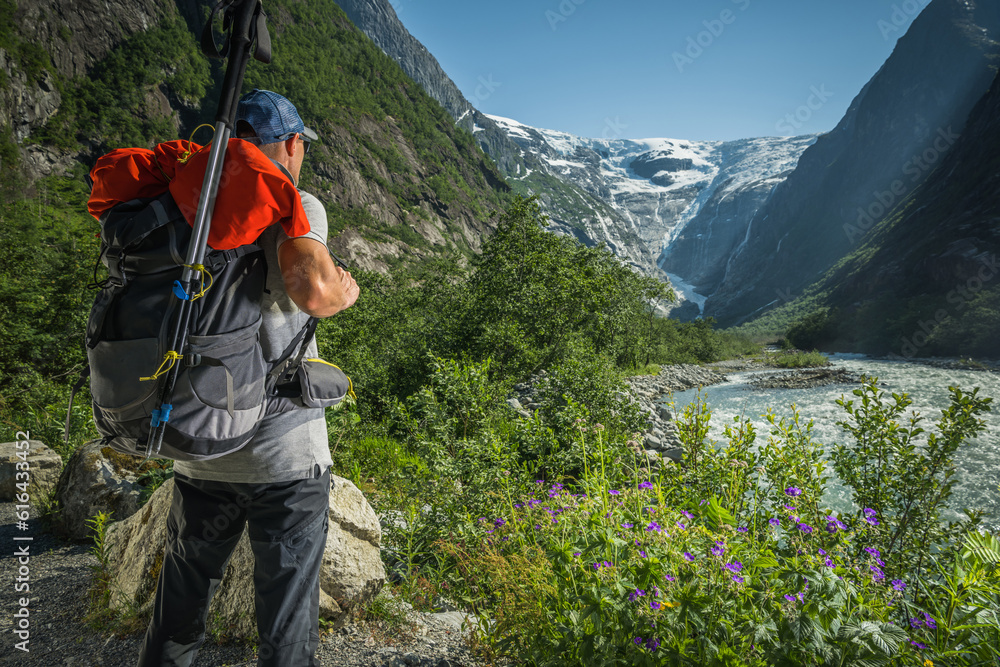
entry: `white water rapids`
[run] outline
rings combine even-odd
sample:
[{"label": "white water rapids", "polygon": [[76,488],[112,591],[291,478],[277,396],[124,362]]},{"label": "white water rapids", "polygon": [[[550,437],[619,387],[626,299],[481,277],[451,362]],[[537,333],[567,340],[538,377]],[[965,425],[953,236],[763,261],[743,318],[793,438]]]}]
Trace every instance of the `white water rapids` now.
[{"label": "white water rapids", "polygon": [[[890,392],[908,393],[913,401],[907,411],[915,411],[925,418],[921,426],[929,432],[949,401],[948,386],[957,386],[968,392],[980,386],[980,397],[993,397],[992,412],[985,415],[987,430],[961,447],[955,456],[958,480],[950,504],[953,511],[965,508],[986,510],[984,525],[993,530],[1000,528],[1000,386],[1000,373],[940,368],[915,362],[870,359],[860,355],[832,355],[831,360],[836,367],[844,368],[856,375],[876,376],[890,401]],[[757,445],[765,444],[770,425],[761,417],[770,407],[780,416],[790,416],[792,403],[799,409],[801,425],[814,420],[813,440],[823,445],[828,456],[834,443],[851,444],[851,437],[835,423],[846,419],[846,412],[834,402],[842,396],[856,398],[850,393],[860,385],[835,384],[809,389],[755,389],[747,383],[754,378],[783,371],[749,371],[729,373],[727,382],[703,389],[712,417],[711,437],[717,442],[723,441],[723,427],[739,414],[752,420],[757,428]],[[831,479],[825,501],[834,509],[843,511],[852,509],[850,490],[839,483],[830,466]],[[689,390],[673,395],[674,409],[678,415],[695,397],[698,390]],[[955,518],[950,512],[945,518]]]}]

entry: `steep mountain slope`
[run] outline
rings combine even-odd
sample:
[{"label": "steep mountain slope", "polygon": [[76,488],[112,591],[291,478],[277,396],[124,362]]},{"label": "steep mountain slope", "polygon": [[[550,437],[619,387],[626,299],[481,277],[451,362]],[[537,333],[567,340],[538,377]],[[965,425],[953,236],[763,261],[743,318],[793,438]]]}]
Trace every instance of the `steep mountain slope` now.
[{"label": "steep mountain slope", "polygon": [[[553,223],[551,229],[559,233],[571,234],[589,246],[604,242],[622,259],[646,273],[661,275],[656,266],[656,250],[652,251],[640,239],[622,213],[599,198],[558,177],[532,153],[523,151],[492,118],[480,112],[469,102],[424,46],[407,31],[388,0],[338,0],[348,17],[410,76],[444,107],[460,126],[474,133],[478,144],[495,162],[502,173],[510,179],[514,191],[524,195],[539,194],[543,209]],[[484,81],[480,92],[484,99],[494,92],[492,82]]]},{"label": "steep mountain slope", "polygon": [[[672,284],[690,304],[679,315],[696,317],[704,300],[698,288],[722,269],[734,248],[745,241],[749,221],[778,184],[790,174],[803,151],[817,139],[813,136],[750,139],[726,142],[703,142],[668,139],[589,139],[557,131],[533,128],[512,119],[492,117],[527,154],[534,154],[552,175],[574,185],[620,212],[627,219],[630,230],[641,238],[652,253],[663,253],[658,264],[670,275]],[[609,229],[604,236],[613,237],[614,229]]]},{"label": "steep mountain slope", "polygon": [[992,82],[1000,46],[1000,2],[978,0],[932,0],[899,41],[890,58],[854,100],[843,120],[802,155],[798,167],[754,217],[746,242],[737,250],[716,284],[701,285],[710,293],[705,310],[725,324],[735,324],[790,295],[795,295],[856,246],[881,218],[925,180],[958,136],[971,109]]},{"label": "steep mountain slope", "polygon": [[[491,161],[478,148],[471,134],[457,127],[445,111],[351,24],[333,0],[271,0],[267,5],[275,57],[273,65],[250,64],[244,87],[262,86],[287,94],[323,138],[305,164],[302,183],[325,202],[331,221],[331,244],[356,267],[383,270],[394,264],[433,256],[451,248],[473,253],[492,227],[491,216],[509,189]],[[176,4],[128,5],[117,20],[109,13],[105,26],[84,3],[65,3],[58,8],[18,7],[2,0],[13,21],[5,26],[0,53],[10,83],[0,98],[9,113],[3,164],[25,164],[29,183],[49,173],[64,174],[85,170],[96,156],[121,145],[146,145],[183,136],[213,115],[222,72],[196,50],[205,3],[181,0]],[[54,64],[47,54],[68,51],[70,55]],[[211,137],[202,131],[194,140],[204,143]]]},{"label": "steep mountain slope", "polygon": [[806,320],[796,328],[803,344],[825,348],[905,356],[964,355],[1000,358],[1000,151],[1000,74],[989,91],[973,109],[961,137],[928,179],[848,256],[806,291],[806,295],[768,317],[776,326],[795,317]]}]

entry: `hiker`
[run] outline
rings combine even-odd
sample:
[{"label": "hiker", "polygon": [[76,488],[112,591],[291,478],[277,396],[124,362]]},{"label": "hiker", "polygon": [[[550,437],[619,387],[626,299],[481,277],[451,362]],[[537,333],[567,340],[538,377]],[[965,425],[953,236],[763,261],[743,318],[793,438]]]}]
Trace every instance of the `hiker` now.
[{"label": "hiker", "polygon": [[[331,460],[323,409],[299,409],[265,416],[252,440],[238,451],[207,461],[176,461],[174,468],[174,490],[168,519],[166,550],[158,580],[152,618],[139,656],[139,665],[191,665],[203,641],[209,604],[246,524],[254,557],[255,610],[259,635],[258,664],[288,667],[320,665],[315,656],[318,645],[319,572],[326,542]],[[311,316],[328,317],[353,305],[360,291],[350,274],[336,266],[327,248],[327,218],[323,206],[313,195],[299,191],[310,229],[305,235],[290,238],[279,224],[268,227],[256,242],[264,252],[268,271],[261,313],[260,342],[267,362],[276,361]],[[255,144],[296,186],[303,160],[317,134],[305,126],[293,104],[278,93],[256,89],[241,98],[237,111],[236,136]],[[316,341],[310,341],[305,357],[317,357]]]}]

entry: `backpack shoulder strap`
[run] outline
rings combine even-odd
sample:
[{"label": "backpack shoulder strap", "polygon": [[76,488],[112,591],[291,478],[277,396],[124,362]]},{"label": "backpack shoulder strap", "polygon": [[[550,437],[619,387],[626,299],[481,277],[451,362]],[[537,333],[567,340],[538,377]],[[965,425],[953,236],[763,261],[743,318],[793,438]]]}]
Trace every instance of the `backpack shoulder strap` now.
[{"label": "backpack shoulder strap", "polygon": [[314,335],[319,319],[315,317],[310,317],[302,328],[282,353],[281,357],[276,361],[268,374],[265,387],[266,395],[270,396],[277,385],[291,380],[298,368],[305,354],[307,346]]}]

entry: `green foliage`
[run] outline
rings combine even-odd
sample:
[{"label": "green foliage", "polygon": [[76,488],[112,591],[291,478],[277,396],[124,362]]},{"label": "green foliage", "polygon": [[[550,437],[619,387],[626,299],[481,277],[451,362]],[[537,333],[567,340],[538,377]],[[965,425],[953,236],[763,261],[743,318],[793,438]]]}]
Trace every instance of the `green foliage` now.
[{"label": "green foliage", "polygon": [[196,39],[182,19],[177,16],[165,17],[154,30],[135,34],[109,53],[87,77],[79,77],[63,84],[60,108],[43,128],[32,135],[32,140],[52,144],[64,150],[72,150],[96,140],[107,149],[125,146],[150,146],[156,142],[174,139],[176,132],[172,118],[164,116],[153,99],[153,89],[162,84],[178,98],[192,105],[204,97],[210,83],[208,62],[199,52]]},{"label": "green foliage", "polygon": [[890,575],[926,574],[930,554],[955,542],[958,535],[977,526],[979,514],[966,509],[971,518],[946,525],[942,523],[942,512],[947,509],[956,479],[954,455],[964,442],[982,432],[987,427],[979,415],[990,410],[991,398],[979,398],[977,387],[970,394],[951,386],[951,401],[930,433],[924,438],[923,418],[917,414],[904,415],[912,401],[907,394],[891,394],[891,401],[877,385],[877,378],[866,378],[861,387],[852,392],[857,399],[837,401],[847,413],[850,421],[838,422],[853,438],[855,444],[835,446],[832,457],[837,474],[852,490],[859,509],[856,520],[882,526],[863,547],[878,547]]},{"label": "green foliage", "polygon": [[[39,197],[35,200],[0,201],[0,318],[4,323],[4,335],[0,341],[0,408],[5,426],[27,431],[68,456],[68,449],[63,448],[63,425],[69,388],[84,366],[83,333],[92,295],[83,287],[90,279],[98,251],[94,222],[80,205],[86,199],[82,183],[74,179],[50,178],[38,183]],[[95,432],[89,416],[88,396],[84,391],[71,417],[71,447]]]},{"label": "green foliage", "polygon": [[831,341],[834,336],[833,330],[837,321],[839,313],[825,309],[816,311],[792,324],[785,333],[785,337],[791,344],[800,349],[813,349]]},{"label": "green foliage", "polygon": [[484,244],[482,255],[474,260],[474,272],[469,281],[470,297],[463,325],[472,341],[472,353],[481,356],[489,352],[503,373],[518,376],[549,365],[566,356],[580,337],[590,342],[594,350],[624,365],[650,362],[648,346],[655,334],[654,302],[673,296],[662,282],[633,272],[602,247],[589,249],[573,239],[546,233],[538,202],[517,197],[504,213],[496,231]]},{"label": "green foliage", "polygon": [[782,368],[810,368],[826,366],[830,365],[828,358],[823,354],[815,350],[811,352],[806,352],[799,350],[787,350],[780,353],[769,354],[767,357],[767,363],[774,366]]},{"label": "green foliage", "polygon": [[[439,504],[421,512],[415,504],[406,516],[405,532],[420,551],[412,555],[401,540],[401,559],[421,572],[424,597],[430,576],[433,589],[470,603],[482,619],[479,641],[494,658],[535,665],[832,665],[991,664],[996,660],[1000,626],[1000,539],[970,531],[954,542],[939,544],[922,569],[891,574],[885,563],[893,552],[880,550],[883,538],[908,520],[903,516],[878,514],[880,521],[851,521],[821,506],[828,479],[824,451],[811,440],[811,425],[769,415],[769,442],[758,448],[752,423],[738,418],[728,429],[722,446],[707,441],[710,413],[697,401],[679,421],[687,453],[685,464],[648,478],[637,470],[623,476],[603,429],[577,423],[574,445],[585,467],[575,481],[551,476],[544,483],[524,485],[515,474],[500,476],[492,487],[470,479],[457,487],[467,498],[479,494],[488,498],[473,511],[457,512],[445,523]],[[953,442],[975,433],[976,396],[956,393],[942,420],[941,438]],[[870,402],[871,422],[852,432],[859,446],[889,433],[876,427],[878,409]]]}]

